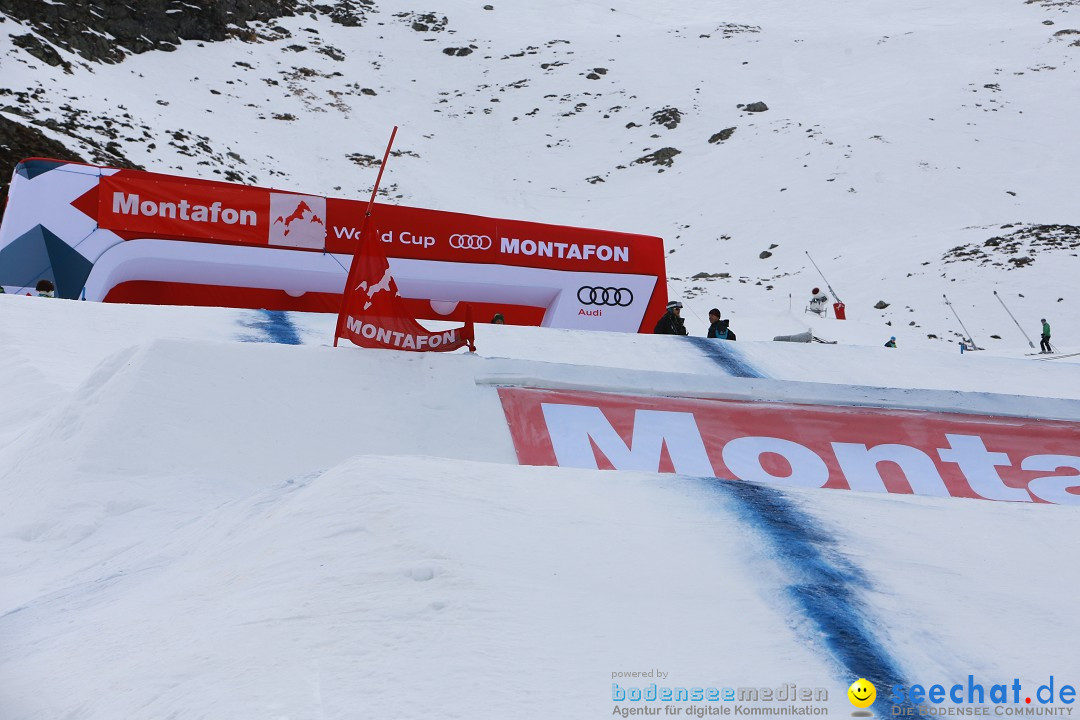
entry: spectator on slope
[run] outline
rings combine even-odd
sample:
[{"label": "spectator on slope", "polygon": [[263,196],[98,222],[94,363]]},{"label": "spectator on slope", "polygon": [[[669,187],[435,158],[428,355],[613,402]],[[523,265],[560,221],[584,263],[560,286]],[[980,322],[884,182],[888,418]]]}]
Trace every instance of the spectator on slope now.
[{"label": "spectator on slope", "polygon": [[884,347],[891,348],[896,348],[897,346],[896,340],[895,336],[891,336],[889,340],[884,344]]},{"label": "spectator on slope", "polygon": [[687,332],[684,326],[684,321],[681,317],[682,302],[676,301],[672,301],[667,304],[667,312],[660,319],[657,323],[654,329],[654,334],[687,335]]},{"label": "spectator on slope", "polygon": [[823,318],[826,313],[826,305],[828,301],[828,296],[815,287],[812,290],[812,294],[808,306],[808,310],[815,313]]},{"label": "spectator on slope", "polygon": [[505,324],[504,316],[500,313],[496,313],[491,320],[491,324]]},{"label": "spectator on slope", "polygon": [[1042,331],[1040,346],[1040,354],[1053,353],[1050,343],[1051,332],[1050,327],[1046,319],[1044,318],[1039,321],[1042,323]]},{"label": "spectator on slope", "polygon": [[36,285],[36,289],[38,297],[47,297],[52,298],[54,295],[55,288],[53,283],[47,279],[40,279]]},{"label": "spectator on slope", "polygon": [[736,340],[735,333],[729,329],[729,320],[720,318],[720,312],[716,307],[709,311],[710,326],[707,334],[707,338],[715,339]]}]

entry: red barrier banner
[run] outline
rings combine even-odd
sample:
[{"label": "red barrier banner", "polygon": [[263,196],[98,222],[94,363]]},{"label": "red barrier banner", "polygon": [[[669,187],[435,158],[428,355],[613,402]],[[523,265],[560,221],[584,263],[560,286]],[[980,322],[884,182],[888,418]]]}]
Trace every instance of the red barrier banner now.
[{"label": "red barrier banner", "polygon": [[501,399],[520,464],[675,473],[811,488],[828,488],[929,496],[1080,505],[1080,423],[887,409],[634,396],[500,387]]},{"label": "red barrier banner", "polygon": [[[96,192],[96,208],[80,198],[78,205],[92,211],[100,227],[131,237],[179,238],[226,243],[239,243],[299,248],[351,254],[355,250],[366,205],[363,201],[291,193],[250,186],[192,180],[123,169],[100,179]],[[376,204],[372,219],[373,233],[383,242],[387,256],[432,261],[514,265],[569,271],[652,274],[663,264],[663,247],[658,238],[608,231],[494,218],[404,206]]]},{"label": "red barrier banner", "polygon": [[[368,204],[363,201],[134,170],[34,159],[19,164],[13,177],[5,219],[0,229],[0,248],[31,243],[41,251],[14,253],[0,268],[0,285],[20,287],[46,276],[56,279],[59,297],[134,303],[214,305],[325,312],[337,309]],[[667,299],[664,240],[654,236],[376,203],[366,232],[376,237],[389,261],[401,295],[413,318],[463,321],[466,305],[484,319],[501,315],[505,323],[585,330],[650,332],[664,311]],[[39,224],[50,233],[52,250],[27,233]],[[56,250],[57,239],[75,252]],[[41,265],[42,252],[49,258],[49,268]]]},{"label": "red barrier banner", "polygon": [[97,219],[100,227],[152,237],[180,237],[210,239],[222,238],[227,241],[266,245],[268,240],[269,193],[239,186],[176,182],[119,175],[101,178],[99,185]]}]

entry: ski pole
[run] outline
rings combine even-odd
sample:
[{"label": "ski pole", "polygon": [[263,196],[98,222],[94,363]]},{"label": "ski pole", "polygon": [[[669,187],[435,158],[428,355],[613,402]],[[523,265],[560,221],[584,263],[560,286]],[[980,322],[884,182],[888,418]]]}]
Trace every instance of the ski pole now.
[{"label": "ski pole", "polygon": [[970,333],[969,333],[957,314],[950,301],[948,300],[947,295],[943,294],[946,305],[950,308],[957,320],[966,335],[966,339],[971,343],[973,349],[979,349]]},{"label": "ski pole", "polygon": [[808,251],[804,251],[810,261],[821,276],[824,281],[826,285],[829,289],[836,301],[842,303],[842,302],[838,295],[835,291],[831,286],[820,269],[816,264],[816,263],[810,255]]},{"label": "ski pole", "polygon": [[1005,304],[998,294],[996,290],[993,291],[995,297],[999,300],[1003,307],[1020,330],[1029,343],[1029,347],[1033,349],[1035,346],[1030,338]]}]

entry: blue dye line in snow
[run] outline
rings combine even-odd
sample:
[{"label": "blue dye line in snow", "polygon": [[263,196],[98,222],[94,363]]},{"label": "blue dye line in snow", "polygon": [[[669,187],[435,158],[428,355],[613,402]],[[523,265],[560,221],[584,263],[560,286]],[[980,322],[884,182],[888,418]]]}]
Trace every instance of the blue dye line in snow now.
[{"label": "blue dye line in snow", "polygon": [[243,326],[257,332],[257,334],[244,336],[239,339],[245,342],[254,342],[298,345],[302,344],[299,332],[285,311],[258,310],[254,318],[242,322]]},{"label": "blue dye line in snow", "polygon": [[749,365],[730,341],[720,340],[691,336],[686,339],[699,348],[710,359],[728,374],[735,377],[758,378],[768,377]]},{"label": "blue dye line in snow", "polygon": [[789,581],[786,591],[790,599],[800,612],[821,634],[822,643],[844,672],[844,689],[861,677],[876,685],[878,697],[876,704],[880,713],[891,713],[891,704],[887,700],[894,685],[907,685],[895,661],[870,629],[868,616],[857,593],[870,589],[870,584],[863,571],[835,549],[836,540],[817,525],[812,517],[800,509],[781,490],[747,482],[707,479],[708,483],[734,502],[735,510],[741,518],[764,536]]}]

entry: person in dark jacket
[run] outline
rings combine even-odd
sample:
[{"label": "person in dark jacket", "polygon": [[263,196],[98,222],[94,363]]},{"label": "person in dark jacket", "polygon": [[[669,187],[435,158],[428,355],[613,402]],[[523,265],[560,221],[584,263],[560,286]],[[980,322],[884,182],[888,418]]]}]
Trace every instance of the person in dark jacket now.
[{"label": "person in dark jacket", "polygon": [[884,344],[884,347],[891,348],[896,348],[897,346],[896,340],[895,336],[891,336],[889,340]]},{"label": "person in dark jacket", "polygon": [[654,334],[687,335],[683,320],[681,316],[682,303],[678,301],[672,301],[667,304],[667,312],[660,319],[657,323],[654,329]]},{"label": "person in dark jacket", "polygon": [[729,320],[725,319],[721,321],[719,309],[714,308],[709,311],[710,326],[707,334],[707,338],[716,339],[736,340],[735,333],[729,329]]}]

